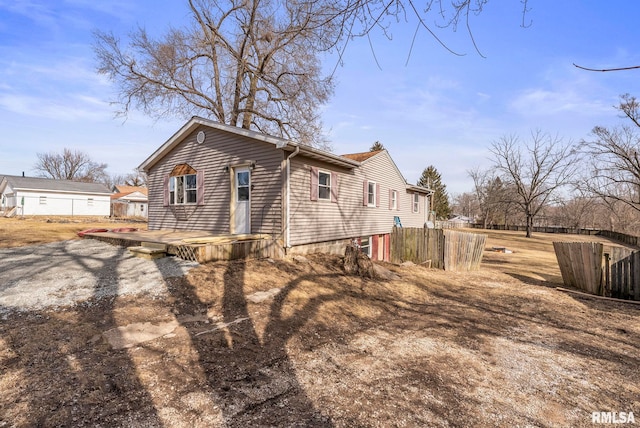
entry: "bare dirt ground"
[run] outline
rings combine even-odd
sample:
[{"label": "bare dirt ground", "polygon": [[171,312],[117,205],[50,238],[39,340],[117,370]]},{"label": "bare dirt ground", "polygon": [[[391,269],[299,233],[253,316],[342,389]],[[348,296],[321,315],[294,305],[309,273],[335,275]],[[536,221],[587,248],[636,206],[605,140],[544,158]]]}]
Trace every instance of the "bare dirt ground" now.
[{"label": "bare dirt ground", "polygon": [[165,278],[166,291],[159,297],[146,294],[93,297],[73,306],[51,310],[8,311],[0,321],[0,427],[55,426],[199,427],[294,426],[560,427],[591,426],[593,411],[635,412],[640,421],[640,306],[580,297],[555,290],[562,283],[551,245],[552,240],[604,240],[600,238],[537,234],[529,241],[517,233],[491,231],[487,247],[505,246],[514,252],[509,254],[486,251],[481,271],[467,273],[438,271],[417,266],[384,266],[399,276],[395,279],[368,281],[344,275],[339,257],[314,255],[305,260],[255,260],[211,263],[191,269],[186,276]]}]

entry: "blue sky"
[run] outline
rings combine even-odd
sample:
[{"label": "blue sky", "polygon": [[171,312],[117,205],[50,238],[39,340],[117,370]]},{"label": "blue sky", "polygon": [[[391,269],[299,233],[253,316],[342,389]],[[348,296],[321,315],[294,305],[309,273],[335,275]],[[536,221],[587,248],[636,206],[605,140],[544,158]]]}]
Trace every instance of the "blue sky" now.
[{"label": "blue sky", "polygon": [[[518,135],[525,141],[536,128],[575,142],[587,137],[595,125],[613,126],[624,122],[613,107],[622,93],[640,96],[640,71],[597,73],[576,69],[572,63],[598,68],[640,65],[640,53],[636,48],[640,33],[636,22],[640,14],[640,2],[626,1],[529,0],[528,28],[522,28],[521,2],[491,0],[482,14],[472,19],[472,31],[484,58],[476,53],[464,28],[437,31],[450,48],[466,55],[458,56],[449,53],[422,29],[409,56],[415,23],[393,25],[391,41],[377,33],[370,39],[353,40],[346,49],[344,64],[336,69],[337,87],[333,98],[323,109],[323,122],[336,154],[367,151],[375,140],[384,144],[409,182],[415,183],[426,166],[436,166],[450,195],[473,190],[467,170],[490,165],[488,146],[504,135]],[[170,25],[181,26],[187,21],[187,9],[182,1],[165,1],[160,8],[157,1],[31,0],[0,1],[0,173],[32,175],[37,153],[58,152],[67,147],[84,151],[94,160],[107,163],[109,173],[128,174],[182,125],[182,120],[155,121],[135,111],[128,119],[114,118],[114,88],[106,78],[95,73],[96,63],[91,44],[93,29],[110,30],[124,38],[137,24],[159,34]],[[329,55],[325,60],[326,72],[332,72],[338,58]]]}]

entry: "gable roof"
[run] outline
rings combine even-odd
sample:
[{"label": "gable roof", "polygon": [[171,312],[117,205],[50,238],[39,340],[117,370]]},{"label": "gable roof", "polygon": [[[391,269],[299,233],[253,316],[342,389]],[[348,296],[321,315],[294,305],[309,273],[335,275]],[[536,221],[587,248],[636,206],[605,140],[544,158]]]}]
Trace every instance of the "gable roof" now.
[{"label": "gable roof", "polygon": [[406,180],[391,157],[385,149],[375,151],[342,155],[337,155],[306,145],[297,143],[278,137],[272,136],[255,131],[224,124],[212,120],[194,116],[141,164],[138,168],[146,172],[183,141],[189,135],[199,127],[203,126],[262,142],[273,144],[275,148],[291,152],[299,153],[305,156],[328,163],[351,169],[357,167],[377,155],[384,153],[389,157],[393,166],[406,183],[406,190],[427,194],[433,191],[424,187],[408,184]]},{"label": "gable roof", "polygon": [[120,199],[126,201],[147,202],[148,198],[147,194],[137,191],[132,192],[124,192],[114,193],[110,196],[111,200],[116,200]]},{"label": "gable roof", "polygon": [[190,134],[200,126],[206,126],[210,128],[249,138],[253,140],[273,144],[276,149],[280,149],[288,151],[296,151],[306,156],[332,164],[348,168],[353,168],[359,165],[359,162],[345,157],[336,155],[307,145],[296,143],[292,141],[250,130],[220,123],[215,121],[194,116],[171,137],[141,164],[139,168],[146,172],[179,144]]},{"label": "gable roof", "polygon": [[105,185],[100,183],[91,183],[43,178],[15,176],[6,175],[1,177],[0,184],[0,188],[10,185],[12,189],[17,190],[55,191],[59,192],[78,193],[109,194],[111,193]]},{"label": "gable roof", "polygon": [[114,192],[117,193],[123,194],[127,194],[135,192],[139,192],[145,195],[148,195],[148,191],[147,187],[141,186],[114,185]]},{"label": "gable roof", "polygon": [[360,153],[348,154],[343,154],[342,157],[343,157],[354,160],[358,162],[362,162],[372,157],[381,152],[383,151],[381,150],[375,150],[377,151],[372,151]]},{"label": "gable roof", "polygon": [[366,163],[370,159],[374,157],[382,154],[386,155],[389,161],[398,174],[403,180],[406,186],[406,190],[419,193],[428,194],[433,193],[433,190],[422,186],[415,185],[409,184],[404,176],[395,163],[393,159],[386,149],[382,149],[380,150],[360,153],[341,155],[344,157],[355,160],[361,163]]}]

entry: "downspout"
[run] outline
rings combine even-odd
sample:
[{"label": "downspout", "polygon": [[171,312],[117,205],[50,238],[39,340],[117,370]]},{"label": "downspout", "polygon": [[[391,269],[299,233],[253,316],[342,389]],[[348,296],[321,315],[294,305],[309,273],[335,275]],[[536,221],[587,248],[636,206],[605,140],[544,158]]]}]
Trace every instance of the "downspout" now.
[{"label": "downspout", "polygon": [[290,154],[286,159],[286,197],[286,231],[285,248],[290,248],[290,216],[291,214],[290,205],[291,200],[290,195],[291,190],[290,173],[290,160],[298,154],[300,150],[300,146],[296,146],[295,151]]}]

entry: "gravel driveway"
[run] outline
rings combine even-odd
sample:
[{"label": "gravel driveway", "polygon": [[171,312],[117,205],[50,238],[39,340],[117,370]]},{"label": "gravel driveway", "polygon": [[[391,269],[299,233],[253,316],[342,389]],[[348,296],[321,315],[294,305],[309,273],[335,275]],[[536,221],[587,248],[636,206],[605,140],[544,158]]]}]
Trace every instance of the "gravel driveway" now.
[{"label": "gravel driveway", "polygon": [[85,239],[56,242],[48,244],[4,249],[0,249],[0,315],[16,310],[38,310],[73,305],[93,297],[100,297],[143,293],[159,297],[167,292],[165,278],[182,276],[198,264],[173,257],[150,260],[134,257],[124,248],[113,246],[96,240]]}]

